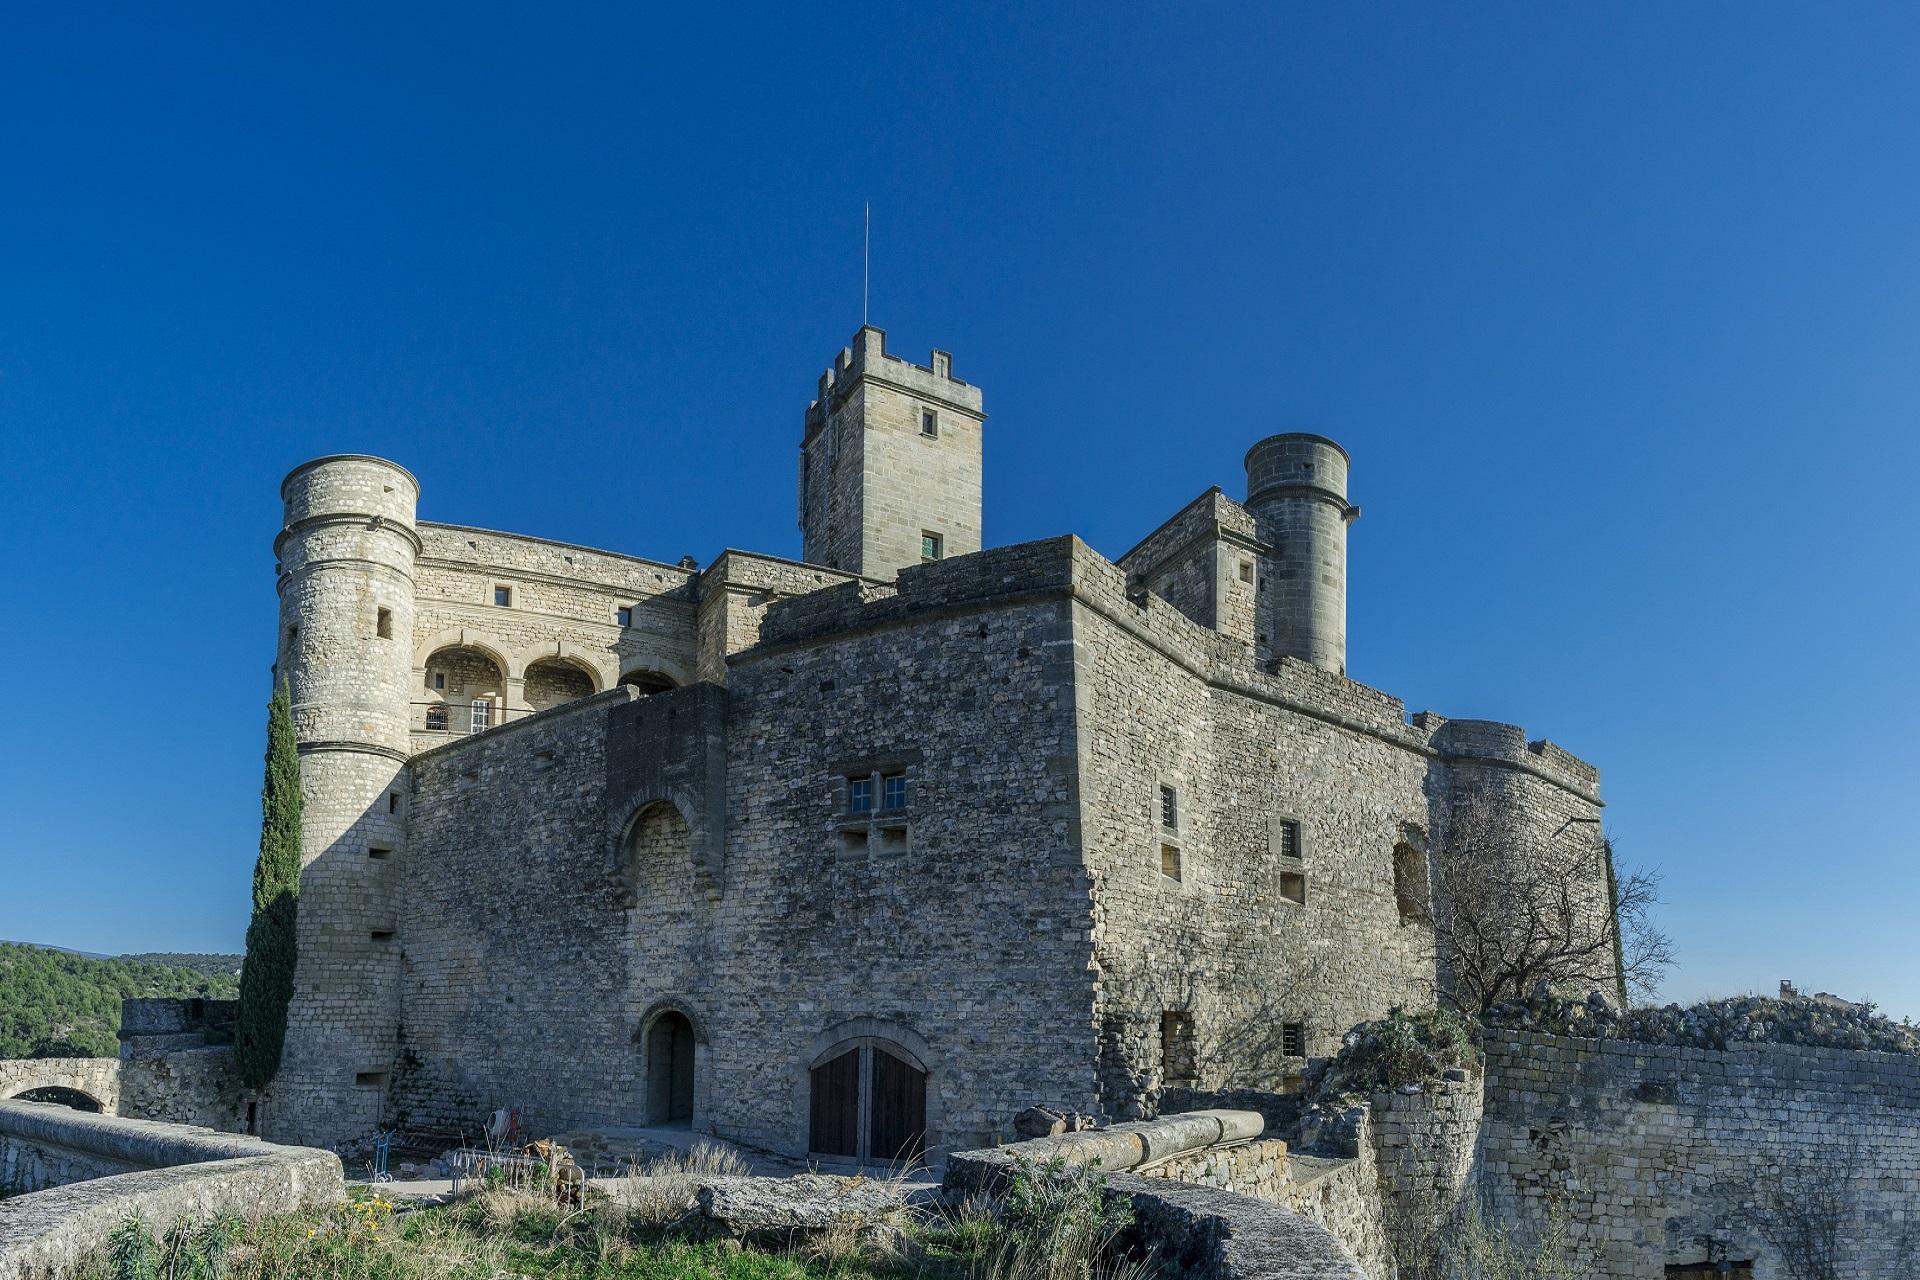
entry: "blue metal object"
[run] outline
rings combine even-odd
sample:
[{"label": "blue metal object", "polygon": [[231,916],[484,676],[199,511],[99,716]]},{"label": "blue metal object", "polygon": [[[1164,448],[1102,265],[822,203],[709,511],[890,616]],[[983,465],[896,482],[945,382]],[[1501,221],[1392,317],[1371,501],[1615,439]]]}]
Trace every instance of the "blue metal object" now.
[{"label": "blue metal object", "polygon": [[375,1134],[374,1159],[372,1179],[375,1183],[388,1183],[394,1180],[389,1170],[389,1166],[392,1144],[398,1130],[391,1130]]}]

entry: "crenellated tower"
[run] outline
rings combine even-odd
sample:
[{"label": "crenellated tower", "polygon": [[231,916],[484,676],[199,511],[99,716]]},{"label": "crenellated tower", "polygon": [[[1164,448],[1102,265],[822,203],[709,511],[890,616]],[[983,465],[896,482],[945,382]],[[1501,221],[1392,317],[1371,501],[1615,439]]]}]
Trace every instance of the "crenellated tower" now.
[{"label": "crenellated tower", "polygon": [[888,581],[902,569],[928,560],[972,553],[981,549],[983,407],[980,389],[952,377],[950,353],[934,350],[925,368],[886,353],[884,331],[864,325],[819,380],[818,398],[807,407],[801,452],[800,523],[803,534],[803,560]]},{"label": "crenellated tower", "polygon": [[297,970],[283,1061],[263,1114],[263,1131],[277,1140],[325,1145],[377,1129],[396,1046],[400,964],[390,878],[404,852],[416,559],[422,546],[414,524],[419,485],[411,473],[391,462],[364,455],[335,455],[299,465],[282,482],[285,524],[276,541],[280,629],[276,675],[288,682],[301,760],[303,812]]},{"label": "crenellated tower", "polygon": [[1291,656],[1340,675],[1346,674],[1347,528],[1361,511],[1347,500],[1349,455],[1339,444],[1323,436],[1301,433],[1273,435],[1255,444],[1247,454],[1248,496],[1246,505],[1255,517],[1260,539],[1270,547],[1261,564],[1263,631],[1269,638],[1267,652],[1274,657]]}]

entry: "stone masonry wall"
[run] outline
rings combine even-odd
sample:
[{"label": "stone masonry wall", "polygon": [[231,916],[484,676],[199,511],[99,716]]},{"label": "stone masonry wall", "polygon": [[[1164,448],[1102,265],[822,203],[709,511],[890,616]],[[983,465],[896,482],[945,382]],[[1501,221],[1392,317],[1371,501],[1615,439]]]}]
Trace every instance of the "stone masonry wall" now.
[{"label": "stone masonry wall", "polygon": [[1718,1051],[1553,1037],[1523,1032],[1491,1032],[1487,1044],[1487,1093],[1481,1152],[1483,1185],[1499,1218],[1537,1227],[1556,1203],[1565,1211],[1579,1256],[1597,1280],[1657,1280],[1669,1265],[1701,1263],[1717,1237],[1731,1261],[1752,1261],[1755,1280],[1787,1280],[1788,1275],[1749,1215],[1765,1211],[1769,1188],[1800,1196],[1816,1185],[1836,1190],[1848,1210],[1838,1224],[1842,1280],[1900,1280],[1920,1273],[1920,1060],[1904,1056],[1781,1045],[1749,1045]]},{"label": "stone masonry wall", "polygon": [[247,1101],[239,1083],[232,1046],[201,1046],[124,1054],[121,1063],[122,1092],[117,1113],[125,1117],[204,1127],[238,1134],[247,1131]]}]

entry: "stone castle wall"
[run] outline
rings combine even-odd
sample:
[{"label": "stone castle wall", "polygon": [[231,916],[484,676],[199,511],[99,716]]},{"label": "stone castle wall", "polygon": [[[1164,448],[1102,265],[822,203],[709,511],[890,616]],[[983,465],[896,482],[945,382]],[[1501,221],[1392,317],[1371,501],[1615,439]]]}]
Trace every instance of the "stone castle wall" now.
[{"label": "stone castle wall", "polygon": [[1779,1255],[1753,1223],[1756,1214],[1778,1221],[1768,1203],[1776,1190],[1803,1204],[1822,1189],[1839,1194],[1839,1276],[1847,1280],[1888,1280],[1920,1274],[1920,1060],[1894,1055],[1759,1043],[1720,1051],[1562,1038],[1522,1032],[1489,1032],[1481,1181],[1496,1216],[1538,1228],[1551,1212],[1564,1213],[1578,1257],[1598,1280],[1657,1280],[1669,1265],[1699,1264],[1717,1247],[1733,1262],[1752,1261],[1755,1280],[1787,1280]]}]

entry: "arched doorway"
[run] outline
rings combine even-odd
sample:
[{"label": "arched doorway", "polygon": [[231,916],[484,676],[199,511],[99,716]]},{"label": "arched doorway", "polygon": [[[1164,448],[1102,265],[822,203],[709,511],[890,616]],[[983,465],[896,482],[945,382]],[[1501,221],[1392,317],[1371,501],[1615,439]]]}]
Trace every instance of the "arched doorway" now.
[{"label": "arched doorway", "polygon": [[45,1086],[26,1090],[14,1096],[11,1100],[42,1103],[63,1106],[84,1112],[101,1113],[104,1109],[100,1101],[79,1090],[63,1086]]},{"label": "arched doorway", "polygon": [[903,1164],[924,1154],[926,1143],[927,1072],[923,1064],[902,1046],[881,1038],[861,1038],[832,1046],[811,1066],[809,1097],[809,1149],[812,1153],[878,1163]]},{"label": "arched doorway", "polygon": [[534,662],[526,668],[524,685],[526,701],[531,710],[537,712],[591,695],[596,691],[593,677],[579,666],[565,659],[547,658]]},{"label": "arched doorway", "polygon": [[694,1110],[695,1040],[693,1027],[688,1018],[677,1010],[667,1010],[658,1016],[648,1028],[645,1040],[649,1121],[657,1126],[691,1125]]}]

